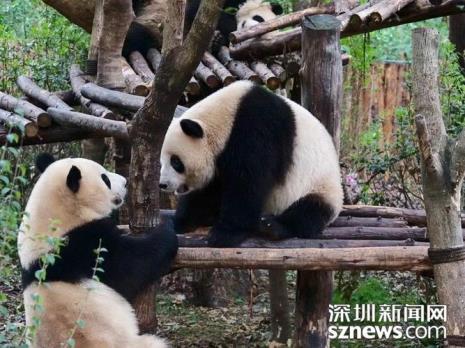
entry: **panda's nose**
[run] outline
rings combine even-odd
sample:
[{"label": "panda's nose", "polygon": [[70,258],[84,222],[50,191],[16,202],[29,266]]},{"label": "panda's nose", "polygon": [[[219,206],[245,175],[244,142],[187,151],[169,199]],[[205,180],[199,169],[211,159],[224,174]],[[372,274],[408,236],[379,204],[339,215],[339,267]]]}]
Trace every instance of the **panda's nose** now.
[{"label": "panda's nose", "polygon": [[159,188],[162,189],[167,189],[168,185],[164,183],[159,183]]}]

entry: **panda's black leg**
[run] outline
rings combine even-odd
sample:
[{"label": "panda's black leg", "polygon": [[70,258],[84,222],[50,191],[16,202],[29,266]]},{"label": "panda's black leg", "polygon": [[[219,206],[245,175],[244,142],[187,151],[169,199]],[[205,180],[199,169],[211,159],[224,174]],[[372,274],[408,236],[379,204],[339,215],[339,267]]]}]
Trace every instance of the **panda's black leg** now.
[{"label": "panda's black leg", "polygon": [[300,238],[314,238],[321,234],[331,218],[333,214],[333,210],[319,195],[309,194],[294,203],[280,215],[266,220],[262,224],[260,232],[274,239],[281,239],[297,237]]},{"label": "panda's black leg", "polygon": [[238,245],[246,239],[256,234],[259,229],[260,217],[267,192],[271,186],[267,184],[270,182],[266,180],[259,182],[256,180],[249,180],[245,175],[237,178],[224,181],[228,184],[223,189],[223,194],[221,202],[221,210],[219,219],[210,231],[208,242],[210,246],[217,247],[233,247]]},{"label": "panda's black leg", "polygon": [[181,234],[191,231],[200,226],[212,226],[218,218],[220,205],[220,192],[219,185],[217,182],[213,182],[201,190],[194,191],[184,196],[179,199],[176,211],[173,220],[175,232]]}]

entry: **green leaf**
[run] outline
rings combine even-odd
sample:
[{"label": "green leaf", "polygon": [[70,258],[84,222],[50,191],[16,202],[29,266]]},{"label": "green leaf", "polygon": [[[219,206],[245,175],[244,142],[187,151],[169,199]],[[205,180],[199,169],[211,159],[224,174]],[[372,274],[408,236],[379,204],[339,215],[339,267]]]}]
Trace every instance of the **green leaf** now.
[{"label": "green leaf", "polygon": [[76,343],[74,339],[72,337],[70,338],[66,341],[66,345],[71,348],[74,348]]},{"label": "green leaf", "polygon": [[76,325],[80,328],[81,328],[81,329],[85,327],[85,321],[81,319],[79,319],[76,321]]}]

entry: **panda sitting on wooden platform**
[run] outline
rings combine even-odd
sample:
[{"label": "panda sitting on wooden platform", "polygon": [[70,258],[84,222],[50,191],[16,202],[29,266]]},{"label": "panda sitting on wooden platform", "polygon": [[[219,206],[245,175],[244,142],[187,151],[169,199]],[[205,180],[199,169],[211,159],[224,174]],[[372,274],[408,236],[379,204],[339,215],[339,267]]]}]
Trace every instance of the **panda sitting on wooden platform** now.
[{"label": "panda sitting on wooden platform", "polygon": [[[38,328],[33,339],[33,347],[56,348],[64,346],[69,338],[73,339],[77,348],[128,347],[145,347],[160,348],[168,346],[162,339],[151,335],[139,335],[137,321],[130,303],[140,291],[169,271],[171,263],[177,252],[177,239],[172,228],[166,225],[157,227],[140,236],[125,235],[109,217],[112,211],[122,205],[126,192],[126,178],[107,171],[100,165],[87,159],[77,158],[54,161],[53,157],[43,154],[38,157],[37,166],[42,173],[31,193],[18,237],[18,248],[23,274],[24,298],[27,325],[31,326],[39,320]],[[43,258],[50,253],[54,253],[50,237],[65,237],[64,245],[59,249],[59,256],[45,267],[46,276],[44,283],[39,284],[36,272],[43,269]],[[43,309],[38,308],[38,294]]]},{"label": "panda sitting on wooden platform", "polygon": [[189,109],[179,118],[173,119],[165,137],[160,159],[161,165],[160,188],[180,196],[174,219],[174,226],[177,233],[185,233],[201,226],[213,225],[209,234],[209,245],[216,247],[230,247],[238,245],[247,238],[259,235],[274,239],[315,237],[337,217],[342,207],[343,196],[338,158],[332,139],[322,124],[304,108],[292,101],[276,95],[259,86],[247,81],[238,81],[212,94]]}]

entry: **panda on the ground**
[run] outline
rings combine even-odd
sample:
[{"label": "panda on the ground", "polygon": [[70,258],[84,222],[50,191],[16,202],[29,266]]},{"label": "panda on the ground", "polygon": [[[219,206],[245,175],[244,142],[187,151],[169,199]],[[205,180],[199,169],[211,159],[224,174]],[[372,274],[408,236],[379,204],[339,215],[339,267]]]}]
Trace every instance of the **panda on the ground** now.
[{"label": "panda on the ground", "polygon": [[179,118],[173,119],[166,134],[161,152],[160,188],[180,196],[174,219],[174,226],[177,233],[184,233],[201,226],[213,225],[209,234],[209,245],[216,247],[227,247],[236,246],[249,237],[259,235],[274,239],[281,239],[294,237],[311,238],[316,236],[337,217],[342,207],[343,196],[338,158],[332,139],[322,124],[304,108],[292,101],[276,95],[259,86],[247,81],[238,81],[212,94],[189,109]]},{"label": "panda on the ground", "polygon": [[[126,178],[110,172],[95,162],[80,158],[54,160],[50,154],[38,155],[36,165],[42,173],[31,193],[18,237],[18,247],[22,270],[26,323],[29,327],[39,320],[38,328],[33,338],[32,348],[58,348],[64,346],[71,335],[77,348],[112,347],[116,348],[139,347],[163,348],[168,346],[163,340],[153,335],[140,335],[134,311],[130,303],[141,290],[168,272],[177,251],[177,239],[171,225],[161,225],[140,236],[126,235],[108,215],[122,205],[126,192]],[[45,283],[39,283],[35,274],[43,268],[42,258],[55,252],[51,242],[52,237],[59,238],[64,237],[64,241],[54,262],[47,264]],[[101,251],[98,255],[104,259],[97,262],[97,249]],[[96,266],[104,271],[93,270]],[[38,305],[44,306],[42,311]]]}]

